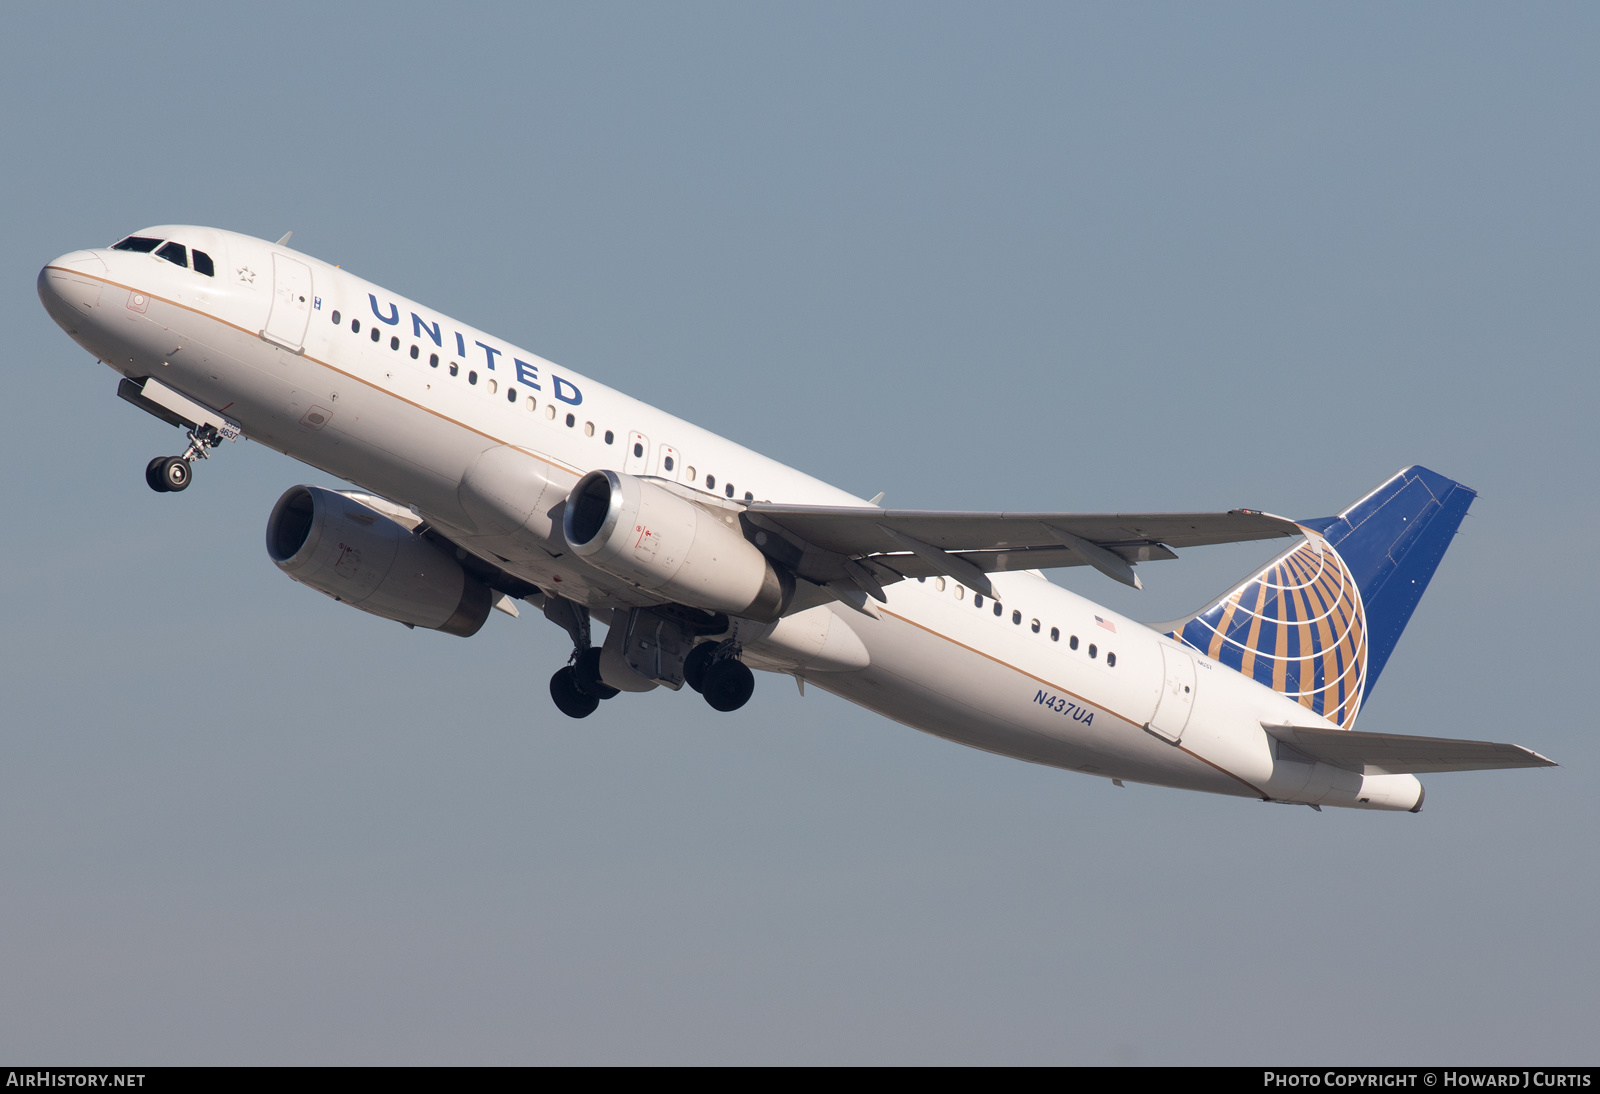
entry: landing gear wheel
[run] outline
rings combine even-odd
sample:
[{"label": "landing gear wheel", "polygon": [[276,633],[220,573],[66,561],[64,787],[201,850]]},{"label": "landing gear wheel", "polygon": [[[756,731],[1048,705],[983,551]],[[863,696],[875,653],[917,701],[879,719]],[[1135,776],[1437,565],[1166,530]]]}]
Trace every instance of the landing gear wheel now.
[{"label": "landing gear wheel", "polygon": [[746,704],[753,692],[755,684],[753,672],[740,661],[731,658],[715,662],[705,671],[701,689],[708,703],[713,709],[723,712],[732,712]]},{"label": "landing gear wheel", "polygon": [[599,666],[601,655],[601,649],[591,646],[579,655],[572,667],[574,685],[580,694],[599,700],[607,700],[619,694],[619,690],[606,684],[600,674]]},{"label": "landing gear wheel", "polygon": [[188,462],[180,457],[170,457],[161,460],[157,468],[157,473],[164,491],[177,492],[185,490],[192,480],[192,471]]},{"label": "landing gear wheel", "polygon": [[145,474],[146,482],[153,491],[160,492],[168,492],[170,488],[164,484],[161,474],[161,466],[165,461],[166,457],[157,457],[148,462]]},{"label": "landing gear wheel", "polygon": [[713,660],[717,646],[716,642],[704,642],[694,647],[685,659],[683,671],[686,684],[695,691],[703,693],[705,676]]},{"label": "landing gear wheel", "polygon": [[566,666],[553,675],[550,682],[550,693],[558,709],[569,717],[580,719],[592,714],[598,707],[600,700],[584,694],[578,690],[573,666]]}]

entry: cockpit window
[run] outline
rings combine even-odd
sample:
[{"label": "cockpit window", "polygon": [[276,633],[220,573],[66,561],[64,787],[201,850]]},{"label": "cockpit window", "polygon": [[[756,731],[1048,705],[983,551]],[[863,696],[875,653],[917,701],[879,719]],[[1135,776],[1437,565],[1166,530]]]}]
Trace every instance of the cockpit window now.
[{"label": "cockpit window", "polygon": [[156,252],[158,256],[184,268],[188,268],[187,249],[183,244],[175,242],[168,242]]},{"label": "cockpit window", "polygon": [[195,250],[192,253],[194,271],[209,277],[214,277],[214,265],[212,259],[206,252]]},{"label": "cockpit window", "polygon": [[158,238],[131,236],[113,245],[113,249],[143,253],[149,253],[161,244],[162,240]]}]

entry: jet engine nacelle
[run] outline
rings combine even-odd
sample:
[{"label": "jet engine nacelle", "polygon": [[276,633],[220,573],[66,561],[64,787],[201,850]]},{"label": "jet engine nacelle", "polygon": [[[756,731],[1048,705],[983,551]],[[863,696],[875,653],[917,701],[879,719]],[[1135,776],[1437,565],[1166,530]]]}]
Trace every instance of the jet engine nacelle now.
[{"label": "jet engine nacelle", "polygon": [[687,606],[768,622],[779,617],[793,593],[793,577],[777,572],[762,552],[744,537],[734,514],[713,512],[649,481],[608,470],[596,470],[584,476],[569,494],[563,519],[563,530],[570,547],[591,566]]},{"label": "jet engine nacelle", "polygon": [[277,501],[267,525],[266,546],[273,563],[292,578],[348,604],[384,618],[464,637],[476,633],[487,617],[493,598],[489,588],[466,572],[453,557],[393,519],[340,493],[304,485],[291,488]]}]

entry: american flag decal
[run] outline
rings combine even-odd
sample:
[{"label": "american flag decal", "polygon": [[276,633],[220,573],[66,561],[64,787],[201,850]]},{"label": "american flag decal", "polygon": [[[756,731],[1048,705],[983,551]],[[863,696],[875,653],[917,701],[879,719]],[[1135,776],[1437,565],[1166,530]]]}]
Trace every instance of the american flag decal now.
[{"label": "american flag decal", "polygon": [[1098,626],[1111,632],[1116,634],[1116,627],[1113,623],[1095,614],[1094,618]]}]

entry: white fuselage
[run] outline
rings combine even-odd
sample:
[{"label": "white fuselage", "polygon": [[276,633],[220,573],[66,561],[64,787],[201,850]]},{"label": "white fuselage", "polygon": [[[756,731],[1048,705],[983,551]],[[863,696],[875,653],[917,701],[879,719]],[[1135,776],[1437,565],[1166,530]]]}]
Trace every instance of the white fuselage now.
[{"label": "white fuselage", "polygon": [[[866,502],[703,429],[285,246],[213,229],[165,226],[144,232],[182,241],[214,258],[212,278],[151,255],[110,250],[72,252],[46,267],[39,284],[52,314],[91,354],[127,377],[151,377],[238,422],[247,437],[409,508],[458,544],[518,577],[587,606],[604,621],[613,609],[659,603],[642,590],[583,563],[539,512],[520,530],[494,526],[463,500],[463,480],[488,453],[509,448],[541,461],[550,489],[564,494],[585,472],[603,468],[658,480],[717,509],[758,501],[863,506]],[[1419,803],[1421,786],[1412,775],[1361,775],[1323,764],[1280,761],[1261,723],[1331,727],[1331,723],[1280,693],[1032,572],[991,574],[996,595],[976,608],[972,591],[945,577],[895,583],[875,614],[830,601],[768,626],[741,625],[750,665],[788,673],[917,729],[995,753],[1107,777],[1271,800],[1403,810]],[[1176,744],[1150,731],[1178,652],[1195,665]]]}]

